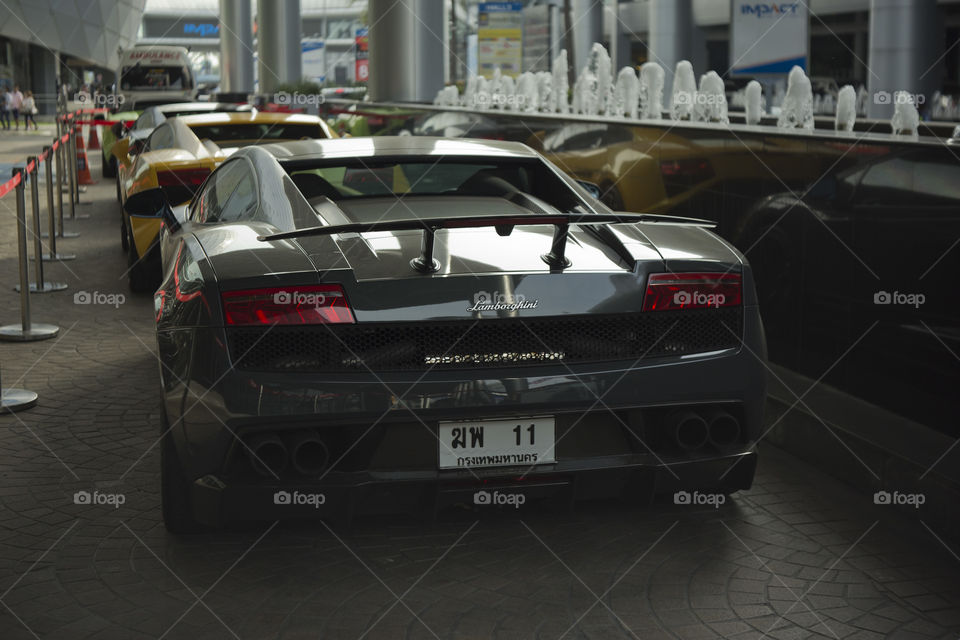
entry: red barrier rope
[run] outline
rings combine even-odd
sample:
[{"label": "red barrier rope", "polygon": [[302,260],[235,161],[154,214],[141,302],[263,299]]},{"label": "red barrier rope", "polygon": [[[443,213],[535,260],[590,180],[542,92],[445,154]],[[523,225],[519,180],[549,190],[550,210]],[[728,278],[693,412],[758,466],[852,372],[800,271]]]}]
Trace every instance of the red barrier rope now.
[{"label": "red barrier rope", "polygon": [[8,193],[21,183],[21,175],[19,172],[4,184],[0,185],[0,197],[2,197]]}]

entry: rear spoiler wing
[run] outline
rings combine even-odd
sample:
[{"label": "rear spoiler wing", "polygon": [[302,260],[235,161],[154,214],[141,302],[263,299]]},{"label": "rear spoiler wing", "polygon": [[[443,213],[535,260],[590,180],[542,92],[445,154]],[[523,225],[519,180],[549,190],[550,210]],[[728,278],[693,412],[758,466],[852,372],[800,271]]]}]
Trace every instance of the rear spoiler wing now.
[{"label": "rear spoiler wing", "polygon": [[415,270],[425,273],[439,271],[439,264],[433,257],[436,230],[446,229],[495,227],[500,236],[509,236],[514,226],[551,225],[556,227],[552,240],[551,251],[541,257],[550,267],[561,269],[571,266],[564,254],[570,225],[588,225],[642,223],[659,223],[710,228],[715,227],[716,223],[702,219],[654,214],[622,213],[601,214],[590,213],[586,214],[551,214],[454,216],[437,218],[392,220],[313,227],[275,234],[258,236],[259,241],[269,241],[348,233],[362,233],[390,231],[422,230],[421,254],[410,263]]}]

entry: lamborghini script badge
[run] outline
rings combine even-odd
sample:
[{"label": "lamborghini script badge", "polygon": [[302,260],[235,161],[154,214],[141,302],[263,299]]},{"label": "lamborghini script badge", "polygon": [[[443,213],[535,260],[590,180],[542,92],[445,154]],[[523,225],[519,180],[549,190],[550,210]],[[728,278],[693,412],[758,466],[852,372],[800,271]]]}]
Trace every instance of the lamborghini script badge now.
[{"label": "lamborghini script badge", "polygon": [[529,300],[523,295],[505,294],[495,291],[492,294],[485,291],[477,291],[473,297],[473,305],[466,310],[473,312],[480,311],[514,311],[522,309],[532,309],[537,307],[539,300]]}]

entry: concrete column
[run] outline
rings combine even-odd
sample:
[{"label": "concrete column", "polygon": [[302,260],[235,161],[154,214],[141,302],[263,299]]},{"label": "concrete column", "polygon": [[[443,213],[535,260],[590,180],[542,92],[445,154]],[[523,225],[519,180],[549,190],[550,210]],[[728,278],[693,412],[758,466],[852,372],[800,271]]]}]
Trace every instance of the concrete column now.
[{"label": "concrete column", "polygon": [[572,29],[575,54],[571,58],[568,51],[568,60],[577,75],[587,63],[592,45],[597,42],[604,42],[604,5],[603,0],[572,0]]},{"label": "concrete column", "polygon": [[58,61],[56,55],[42,46],[30,45],[30,81],[27,86],[33,91],[39,112],[46,115],[55,113],[56,109],[57,81],[57,73]]},{"label": "concrete column", "polygon": [[251,0],[220,0],[220,19],[221,89],[223,93],[240,94],[247,94],[253,91],[254,85],[253,63],[254,59],[253,45]]},{"label": "concrete column", "polygon": [[692,36],[694,24],[691,0],[649,0],[649,60],[658,62],[665,69],[665,88],[668,92],[672,84],[675,67],[677,62],[691,57]]},{"label": "concrete column", "polygon": [[370,74],[368,85],[371,100],[378,101],[431,102],[443,85],[445,57],[443,14],[435,0],[369,0],[368,8],[371,24],[369,34],[369,62]]},{"label": "concrete column", "polygon": [[300,0],[258,0],[258,66],[259,94],[272,94],[280,84],[298,82],[302,79]]},{"label": "concrete column", "polygon": [[937,9],[935,0],[871,0],[867,83],[869,95],[867,110],[869,117],[887,119],[892,116],[894,109],[892,102],[893,91],[903,90],[915,94],[927,93],[926,100],[930,99],[930,93],[939,80],[938,74],[930,69],[937,59],[934,34],[942,33],[937,27]]}]

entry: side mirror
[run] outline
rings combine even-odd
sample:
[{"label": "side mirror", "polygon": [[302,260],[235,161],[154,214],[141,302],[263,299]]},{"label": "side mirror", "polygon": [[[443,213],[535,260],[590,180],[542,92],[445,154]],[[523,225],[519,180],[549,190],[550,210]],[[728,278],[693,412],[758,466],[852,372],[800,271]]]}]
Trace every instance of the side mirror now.
[{"label": "side mirror", "polygon": [[599,186],[594,183],[587,181],[581,180],[577,180],[577,183],[582,187],[594,198],[598,200],[602,197],[602,192]]},{"label": "side mirror", "polygon": [[111,131],[116,139],[120,139],[125,134],[126,130],[123,122],[115,122],[111,127]]},{"label": "side mirror", "polygon": [[136,193],[128,197],[122,208],[131,216],[143,218],[160,218],[167,226],[171,232],[177,232],[181,226],[181,222],[175,214],[168,201],[162,189],[158,187]]},{"label": "side mirror", "polygon": [[127,138],[119,138],[113,146],[110,153],[122,164],[125,166],[129,166],[131,161],[129,154],[130,140]]},{"label": "side mirror", "polygon": [[132,157],[140,153],[144,145],[145,140],[140,139],[132,141],[129,145],[128,150],[128,155]]}]

